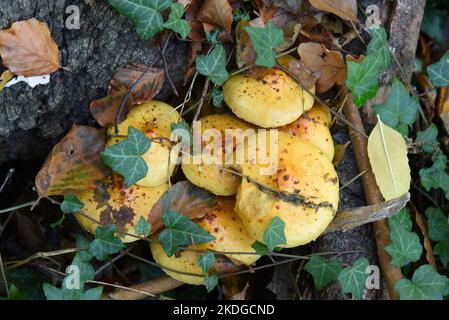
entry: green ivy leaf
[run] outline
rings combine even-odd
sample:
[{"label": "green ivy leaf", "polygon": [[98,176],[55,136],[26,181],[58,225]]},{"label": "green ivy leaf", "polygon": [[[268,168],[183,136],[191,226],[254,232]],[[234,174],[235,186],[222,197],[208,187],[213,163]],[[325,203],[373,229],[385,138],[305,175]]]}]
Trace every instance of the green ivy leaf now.
[{"label": "green ivy leaf", "polygon": [[378,54],[380,59],[380,68],[383,70],[387,69],[391,59],[390,52],[387,46],[387,34],[384,28],[374,28],[370,30],[371,40],[367,47],[367,55],[374,54]]},{"label": "green ivy leaf", "polygon": [[366,280],[368,277],[367,269],[369,265],[368,259],[364,258],[360,258],[354,262],[353,267],[349,267],[342,269],[338,277],[343,293],[351,293],[354,299],[362,299],[364,293]]},{"label": "green ivy leaf", "polygon": [[432,207],[428,207],[425,212],[427,220],[428,235],[431,241],[444,241],[449,240],[449,225],[447,216],[443,212],[440,208]]},{"label": "green ivy leaf", "polygon": [[215,275],[209,275],[204,278],[203,285],[205,286],[208,293],[212,291],[218,284],[218,277]]},{"label": "green ivy leaf", "polygon": [[423,250],[420,240],[417,234],[412,231],[412,220],[409,212],[405,207],[395,216],[388,218],[388,222],[390,230],[390,236],[391,244],[390,244],[384,248],[392,258],[392,264],[395,266],[401,267],[406,265],[411,262],[419,260]]},{"label": "green ivy leaf", "polygon": [[138,222],[134,227],[134,230],[137,235],[141,235],[145,237],[147,237],[151,232],[151,226],[145,218],[141,217],[140,218]]},{"label": "green ivy leaf", "polygon": [[196,68],[199,73],[203,75],[208,76],[213,83],[217,85],[221,85],[229,78],[229,74],[226,69],[226,65],[227,61],[226,56],[226,51],[223,46],[223,45],[219,44],[207,55],[201,55],[196,57]]},{"label": "green ivy leaf", "polygon": [[198,256],[197,262],[198,264],[202,269],[204,274],[208,274],[209,269],[212,267],[215,262],[215,256],[213,252],[207,251],[202,254]]},{"label": "green ivy leaf", "polygon": [[114,235],[116,230],[116,226],[112,224],[103,227],[99,225],[96,229],[95,234],[95,239],[91,242],[89,247],[89,251],[97,260],[102,261],[106,259],[110,255],[118,252],[124,248],[125,246],[121,240]]},{"label": "green ivy leaf", "polygon": [[183,215],[174,211],[164,211],[162,215],[162,221],[166,228],[166,229],[159,233],[158,238],[165,252],[168,256],[172,256],[177,251],[179,246],[206,243],[216,239],[206,231]]},{"label": "green ivy leaf", "polygon": [[443,32],[444,28],[444,25],[447,21],[447,12],[443,10],[438,10],[434,8],[430,5],[426,5],[422,22],[421,27],[421,31],[431,38],[435,39],[440,45],[444,46],[446,45],[444,36]]},{"label": "green ivy leaf", "polygon": [[378,88],[378,79],[381,73],[387,68],[390,61],[390,57],[388,49],[386,46],[386,37],[385,30],[381,29],[372,29],[371,32],[372,38],[368,47],[368,54],[362,62],[350,61],[347,62],[348,74],[346,84],[353,94],[353,100],[356,105],[360,107],[376,95]]},{"label": "green ivy leaf", "polygon": [[133,23],[139,36],[143,40],[147,40],[154,36],[157,33],[163,30],[163,18],[160,12],[168,8],[172,2],[172,0],[109,0],[109,3],[121,14],[129,18]]},{"label": "green ivy leaf", "polygon": [[309,261],[305,264],[304,269],[311,274],[314,280],[315,286],[318,290],[321,290],[333,281],[337,280],[340,272],[342,268],[341,262],[336,259],[332,259],[328,261],[319,256],[312,256]]},{"label": "green ivy leaf", "polygon": [[211,91],[211,95],[213,104],[215,107],[222,107],[222,104],[224,100],[224,96],[223,92],[219,87],[215,86]]},{"label": "green ivy leaf", "polygon": [[449,51],[447,51],[440,60],[440,61],[427,67],[427,70],[430,82],[436,87],[442,87],[449,86]]},{"label": "green ivy leaf", "polygon": [[76,195],[71,194],[65,196],[63,201],[60,206],[61,209],[63,213],[67,214],[79,212],[84,206],[84,202],[83,204]]},{"label": "green ivy leaf", "polygon": [[[419,101],[417,97],[411,97],[404,86],[397,78],[393,79],[391,90],[387,102],[383,104],[373,106],[373,110],[380,116],[382,122],[407,136],[408,134],[408,125],[415,123],[419,105]],[[405,129],[405,132],[401,132]]]},{"label": "green ivy leaf", "polygon": [[284,221],[280,218],[276,216],[272,220],[269,226],[265,232],[264,231],[263,239],[269,251],[272,252],[277,245],[285,244],[286,243],[286,239],[284,231],[285,227],[285,225]]},{"label": "green ivy leaf", "polygon": [[438,256],[445,268],[448,266],[449,260],[449,240],[444,240],[446,241],[441,241],[437,243],[433,249],[433,253],[437,256]]},{"label": "green ivy leaf", "polygon": [[247,26],[243,28],[248,34],[251,40],[253,47],[256,52],[256,59],[255,63],[260,66],[271,68],[276,65],[276,55],[274,49],[283,43],[284,39],[282,29],[278,28],[270,21],[263,28]]},{"label": "green ivy leaf", "polygon": [[416,270],[413,275],[412,280],[407,279],[403,279],[397,282],[394,289],[399,293],[401,300],[443,300],[443,294],[447,289],[449,285],[449,280],[448,278],[437,273],[431,265],[423,265]]},{"label": "green ivy leaf", "polygon": [[93,257],[88,250],[89,250],[90,242],[83,236],[79,235],[76,239],[76,245],[79,250],[78,255],[79,255],[81,260],[84,261],[88,262],[92,260]]},{"label": "green ivy leaf", "polygon": [[[268,249],[266,245],[258,241],[255,241],[251,246],[255,251],[258,255],[264,256],[265,255],[270,255],[271,252]],[[279,247],[275,247],[273,250],[273,252],[278,252],[282,250],[283,249]]]},{"label": "green ivy leaf", "polygon": [[417,137],[415,141],[415,143],[421,145],[423,149],[424,152],[431,154],[435,152],[438,148],[439,144],[437,140],[438,133],[438,129],[436,125],[432,123],[426,130],[417,132]]},{"label": "green ivy leaf", "polygon": [[180,18],[184,15],[184,6],[178,3],[172,3],[170,7],[171,8],[171,12],[168,19],[163,25],[165,28],[173,30],[175,32],[179,33],[184,40],[187,37],[191,30],[191,28],[189,24],[186,20]]},{"label": "green ivy leaf", "polygon": [[101,155],[105,163],[114,171],[119,173],[123,176],[127,187],[131,186],[146,176],[148,171],[148,167],[142,156],[151,147],[151,142],[144,133],[130,126],[128,130],[128,134],[127,138],[107,148]]},{"label": "green ivy leaf", "polygon": [[436,152],[432,157],[433,165],[429,168],[423,168],[419,171],[420,179],[421,183],[426,190],[429,191],[433,188],[437,189],[439,188],[443,190],[447,199],[449,200],[449,175],[446,171],[447,157],[440,152]]}]

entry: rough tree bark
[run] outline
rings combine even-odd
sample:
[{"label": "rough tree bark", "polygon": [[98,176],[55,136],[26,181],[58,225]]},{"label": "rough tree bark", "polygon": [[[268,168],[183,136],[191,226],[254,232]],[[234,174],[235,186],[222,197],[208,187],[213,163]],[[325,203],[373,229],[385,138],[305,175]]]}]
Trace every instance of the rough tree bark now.
[{"label": "rough tree bark", "polygon": [[[0,157],[0,163],[16,159],[32,159],[45,156],[53,146],[67,131],[73,123],[84,124],[95,124],[89,113],[89,103],[93,100],[105,96],[108,84],[113,74],[122,67],[130,63],[149,63],[159,54],[157,48],[148,41],[140,41],[130,22],[119,14],[108,5],[106,0],[97,0],[93,7],[86,4],[84,0],[16,0],[12,1],[0,1],[0,29],[6,28],[16,21],[29,19],[33,17],[48,24],[52,35],[61,50],[63,64],[68,70],[60,70],[52,74],[50,84],[32,89],[22,82],[0,92]],[[182,81],[187,53],[187,45],[173,38],[166,52],[170,73],[176,85],[180,85]],[[71,5],[75,5],[81,10],[80,30],[70,30],[65,27],[65,20],[69,16],[65,9]],[[167,82],[158,97],[165,100],[171,93],[171,89]],[[162,67],[162,59],[155,65]]]}]

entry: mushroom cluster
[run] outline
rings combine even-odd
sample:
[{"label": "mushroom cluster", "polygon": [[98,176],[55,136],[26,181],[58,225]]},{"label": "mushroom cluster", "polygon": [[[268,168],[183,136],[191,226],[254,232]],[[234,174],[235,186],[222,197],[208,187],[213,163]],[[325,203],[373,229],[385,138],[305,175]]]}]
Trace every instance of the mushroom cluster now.
[{"label": "mushroom cluster", "polygon": [[[334,145],[330,131],[331,115],[325,107],[315,102],[312,95],[314,87],[306,92],[295,80],[282,70],[274,68],[269,70],[260,78],[244,74],[233,75],[223,85],[224,101],[232,113],[211,114],[199,119],[202,132],[209,129],[218,134],[211,137],[193,136],[201,146],[219,138],[221,147],[212,154],[189,154],[183,157],[181,168],[184,175],[191,183],[216,195],[218,200],[210,212],[195,222],[215,238],[212,242],[192,245],[181,249],[174,255],[168,257],[158,239],[158,231],[151,235],[150,248],[155,260],[168,275],[183,282],[197,285],[203,282],[205,274],[197,262],[199,255],[207,249],[224,255],[237,264],[252,266],[260,257],[252,246],[256,240],[264,244],[264,233],[273,219],[278,216],[285,224],[285,243],[279,247],[289,248],[306,244],[316,239],[328,226],[337,210],[339,198],[339,186],[338,177],[332,163],[334,155]],[[87,216],[104,224],[115,223],[126,235],[119,234],[125,242],[135,241],[137,237],[132,237],[133,227],[141,217],[148,219],[152,207],[169,188],[168,181],[176,168],[172,159],[180,156],[180,149],[163,143],[153,144],[143,157],[149,168],[147,176],[128,189],[118,176],[114,176],[106,181],[94,191],[86,191],[81,200],[86,204],[77,219],[90,232],[94,232],[94,224]],[[170,105],[157,101],[150,101],[133,108],[119,127],[119,135],[114,135],[111,128],[109,146],[125,138],[130,126],[142,131],[150,138],[171,138],[171,123],[179,123],[180,115]],[[231,139],[224,139],[227,130],[231,130],[234,135]],[[290,58],[286,57],[279,64],[286,64]],[[262,159],[273,159],[269,164]]]}]

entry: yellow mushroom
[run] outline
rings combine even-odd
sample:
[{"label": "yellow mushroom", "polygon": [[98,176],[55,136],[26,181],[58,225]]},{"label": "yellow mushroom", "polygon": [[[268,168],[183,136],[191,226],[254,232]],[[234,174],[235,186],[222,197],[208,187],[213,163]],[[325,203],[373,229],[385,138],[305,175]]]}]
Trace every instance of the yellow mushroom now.
[{"label": "yellow mushroom", "polygon": [[[279,132],[277,137],[269,137],[267,132],[255,135],[256,140],[261,142],[262,138],[277,145],[276,154],[278,161],[276,170],[269,174],[261,174],[261,170],[267,167],[257,162],[256,148],[260,149],[260,146],[248,143],[237,146],[237,152],[243,147],[252,157],[247,157],[245,163],[239,165],[242,173],[254,180],[250,181],[244,178],[237,194],[236,211],[250,235],[260,242],[264,242],[263,235],[274,217],[280,217],[285,223],[286,244],[280,247],[293,247],[306,244],[316,239],[326,228],[331,221],[338,206],[339,194],[339,186],[337,174],[331,162],[321,149],[302,139],[291,136],[283,132]],[[303,204],[287,202],[261,189],[260,184],[272,191],[285,193],[302,197]],[[265,150],[271,150],[267,146]]]},{"label": "yellow mushroom", "polygon": [[282,126],[292,122],[300,117],[307,108],[313,104],[313,97],[306,96],[301,88],[294,79],[287,75],[284,71],[277,69],[269,69],[260,80],[245,74],[238,74],[230,77],[223,85],[224,100],[233,112],[240,118],[246,121],[265,128],[270,128]]},{"label": "yellow mushroom", "polygon": [[[170,138],[171,132],[171,123],[177,123],[180,118],[179,113],[166,103],[153,100],[133,107],[124,121],[120,123],[118,136],[114,136],[114,128],[109,128],[108,133],[111,137],[108,142],[108,146],[115,144],[124,139],[128,132],[129,125],[145,133],[148,138]],[[146,176],[137,182],[138,185],[150,187],[157,186],[164,184],[173,173],[175,166],[175,161],[173,161],[178,155],[179,148],[170,148],[167,141],[159,140],[161,141],[153,141],[148,151],[142,156],[148,167],[148,172]]]},{"label": "yellow mushroom", "polygon": [[[77,220],[89,233],[94,234],[99,222],[102,225],[116,224],[118,233],[115,235],[121,238],[123,242],[127,243],[139,240],[134,236],[134,225],[138,223],[141,216],[147,219],[152,207],[169,187],[168,182],[156,187],[145,187],[137,185],[126,188],[124,183],[119,175],[113,175],[113,177],[96,186],[96,190],[89,190],[80,195],[79,198],[84,204],[81,214],[74,214]],[[126,236],[124,233],[131,234]]]},{"label": "yellow mushroom", "polygon": [[331,117],[329,111],[319,104],[315,104],[313,108],[303,114],[300,118],[289,124],[280,128],[280,131],[286,132],[290,135],[301,138],[322,149],[329,159],[332,160],[334,156],[334,143],[329,128]]},{"label": "yellow mushroom", "polygon": [[[245,135],[247,129],[252,129],[253,126],[229,114],[219,114],[206,116],[200,119],[201,129],[199,133],[203,134],[210,129],[217,129],[215,133],[220,135],[220,141],[216,142],[222,146],[220,149],[221,155],[210,155],[209,161],[204,161],[207,153],[184,157],[182,165],[182,170],[189,181],[217,195],[226,196],[235,194],[241,182],[241,178],[227,171],[223,170],[226,150],[232,151],[237,141]],[[202,145],[215,143],[213,132],[210,130],[211,134],[207,141],[202,141]],[[228,139],[225,138],[227,133]],[[212,161],[214,157],[216,161]]]},{"label": "yellow mushroom", "polygon": [[[212,242],[189,246],[186,250],[180,250],[179,254],[168,257],[165,253],[162,246],[158,241],[156,235],[153,236],[150,246],[153,257],[158,264],[167,267],[164,271],[173,278],[186,283],[200,285],[203,281],[203,277],[187,275],[182,273],[191,273],[199,275],[203,274],[202,270],[198,265],[197,260],[202,251],[207,250],[211,250],[219,252],[246,252],[255,253],[255,251],[251,246],[255,241],[248,233],[243,226],[241,221],[234,211],[235,199],[228,197],[218,197],[217,202],[212,211],[196,222],[196,223],[216,238]],[[230,254],[224,254],[238,264],[253,265],[261,256],[254,254]],[[199,251],[190,251],[187,249],[194,249]]]}]

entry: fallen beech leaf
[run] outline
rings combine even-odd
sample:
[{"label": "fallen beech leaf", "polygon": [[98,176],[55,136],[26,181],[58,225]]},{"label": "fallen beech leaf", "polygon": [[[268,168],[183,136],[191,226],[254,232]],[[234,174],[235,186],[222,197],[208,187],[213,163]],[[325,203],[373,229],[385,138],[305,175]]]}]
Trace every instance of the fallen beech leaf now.
[{"label": "fallen beech leaf", "polygon": [[385,200],[394,199],[408,192],[410,187],[411,177],[407,154],[407,147],[403,136],[398,132],[384,124],[378,116],[378,122],[368,138],[368,147],[367,145],[369,159],[377,184]]},{"label": "fallen beech leaf", "polygon": [[300,44],[298,48],[298,53],[307,68],[314,72],[320,72],[321,75],[316,84],[317,93],[322,93],[330,89],[334,84],[343,85],[345,82],[347,75],[346,65],[340,52],[328,50],[324,45],[317,43],[309,42]]},{"label": "fallen beech leaf", "polygon": [[232,12],[232,8],[228,1],[229,0],[205,0],[203,3],[196,16],[197,19],[202,22],[215,25],[220,27],[224,30],[229,34],[231,33],[232,24],[233,18]]},{"label": "fallen beech leaf", "polygon": [[[117,72],[113,77],[110,83],[107,96],[101,99],[91,102],[90,107],[90,111],[92,115],[102,127],[114,125],[115,120],[115,116],[122,100],[129,90],[143,74],[147,68],[145,65],[128,65]],[[133,105],[153,99],[161,89],[165,79],[165,73],[163,69],[155,68],[151,68],[145,73],[144,77],[136,87],[132,94],[128,99],[126,109],[123,115],[125,115]]]},{"label": "fallen beech leaf", "polygon": [[288,68],[289,72],[296,76],[300,83],[303,88],[310,89],[315,85],[320,76],[320,72],[313,72],[307,68],[303,62],[296,59],[292,59],[289,61]]},{"label": "fallen beech leaf", "polygon": [[288,23],[281,29],[283,29],[284,37],[284,41],[277,49],[278,53],[286,50],[292,46],[296,41],[300,33],[302,26],[301,24],[296,22],[297,21],[292,21]]},{"label": "fallen beech leaf", "polygon": [[198,52],[201,52],[202,48],[202,43],[199,41],[192,41],[190,44],[190,48],[187,60],[186,67],[184,74],[184,85],[193,77],[196,72],[195,63],[195,62]]},{"label": "fallen beech leaf", "polygon": [[251,39],[248,34],[243,27],[250,26],[249,22],[245,20],[241,20],[236,27],[236,62],[238,67],[241,68],[246,65],[253,65],[256,59],[256,53],[252,45]]},{"label": "fallen beech leaf", "polygon": [[312,6],[320,10],[334,14],[345,20],[354,21],[358,21],[357,14],[357,0],[309,0]]},{"label": "fallen beech leaf", "polygon": [[7,70],[3,72],[0,77],[0,91],[2,91],[7,83],[14,77],[13,73],[9,70]]},{"label": "fallen beech leaf", "polygon": [[65,137],[57,144],[56,144],[37,175],[35,181],[37,193],[40,197],[54,195],[66,195],[72,193],[84,192],[87,189],[96,189],[95,182],[103,179],[109,175],[109,171],[100,158],[100,154],[104,149],[106,145],[106,134],[104,130],[86,126],[81,126],[73,125]]},{"label": "fallen beech leaf", "polygon": [[425,217],[421,214],[413,204],[411,204],[411,216],[412,218],[416,223],[420,232],[418,234],[423,244],[425,251],[426,255],[425,253],[426,263],[430,264],[436,268],[436,263],[435,258],[433,252],[432,245],[428,235],[427,229],[427,225]]},{"label": "fallen beech leaf", "polygon": [[152,233],[156,231],[163,226],[161,216],[164,211],[175,211],[186,216],[190,219],[197,219],[202,217],[211,211],[213,206],[215,205],[216,197],[203,189],[196,186],[187,181],[181,181],[172,186],[169,190],[165,192],[155,205],[153,206],[147,219],[152,228]]},{"label": "fallen beech leaf", "polygon": [[29,77],[33,76],[46,75],[56,71],[61,67],[61,58],[59,50],[56,44],[52,38],[49,30],[47,24],[33,18],[25,21],[19,21],[12,24],[11,28],[0,31],[0,54],[4,64],[13,74]]},{"label": "fallen beech leaf", "polygon": [[396,215],[407,203],[410,199],[410,194],[407,193],[398,198],[383,202],[368,206],[342,210],[337,212],[334,218],[324,233],[339,231],[345,231],[362,225],[381,220]]}]

